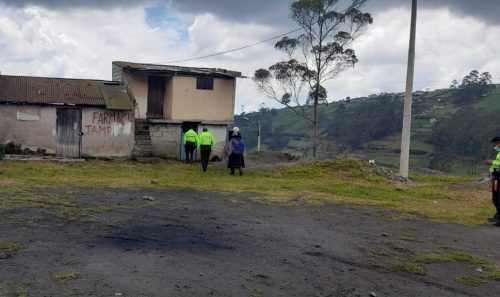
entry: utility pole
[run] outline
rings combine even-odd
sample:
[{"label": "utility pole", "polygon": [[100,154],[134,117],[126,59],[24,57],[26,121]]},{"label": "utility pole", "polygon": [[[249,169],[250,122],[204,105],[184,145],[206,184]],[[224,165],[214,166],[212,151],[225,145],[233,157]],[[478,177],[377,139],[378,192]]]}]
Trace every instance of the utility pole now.
[{"label": "utility pole", "polygon": [[401,145],[400,162],[400,175],[405,178],[408,178],[409,164],[410,139],[411,127],[412,103],[413,84],[414,72],[415,50],[416,21],[417,17],[417,0],[412,0],[411,23],[410,35],[409,50],[407,71],[406,90],[404,101],[404,108],[403,121]]},{"label": "utility pole", "polygon": [[260,151],[260,146],[261,130],[261,126],[260,119],[257,123],[258,128],[257,141],[257,151]]},{"label": "utility pole", "polygon": [[[261,135],[261,124],[260,120],[256,122],[257,126],[257,151],[260,151]],[[255,122],[251,120],[251,119],[247,117],[244,117],[242,118],[250,122],[251,124],[255,123]]]}]

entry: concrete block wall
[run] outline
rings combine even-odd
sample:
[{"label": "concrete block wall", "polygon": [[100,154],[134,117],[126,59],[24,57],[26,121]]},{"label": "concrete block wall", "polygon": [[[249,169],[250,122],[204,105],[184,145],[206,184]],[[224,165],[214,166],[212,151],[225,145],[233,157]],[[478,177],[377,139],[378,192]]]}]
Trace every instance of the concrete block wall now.
[{"label": "concrete block wall", "polygon": [[157,123],[149,123],[149,128],[153,150],[154,155],[160,157],[167,158],[177,158],[179,157],[182,128],[181,124]]},{"label": "concrete block wall", "polygon": [[0,144],[15,143],[20,144],[22,149],[27,148],[33,151],[39,149],[43,149],[50,154],[55,154],[57,144],[56,127],[56,107],[44,107],[33,105],[6,105],[0,104]]},{"label": "concrete block wall", "polygon": [[211,157],[217,156],[221,159],[223,158],[224,154],[224,150],[226,142],[227,136],[226,138],[227,130],[227,125],[205,124],[200,124],[198,133],[201,134],[203,130],[202,129],[206,127],[210,133],[214,136],[216,143],[216,147],[212,150]]},{"label": "concrete block wall", "polygon": [[123,77],[123,68],[114,64],[112,64],[112,80],[115,81],[122,81]]},{"label": "concrete block wall", "polygon": [[[181,145],[182,124],[164,123],[149,123],[149,130],[154,156],[165,158],[171,158],[178,159],[180,155]],[[204,127],[206,127],[209,132],[213,134],[217,144],[216,145],[212,152],[212,157],[217,156],[222,159],[224,154],[224,148],[226,143],[227,125],[205,124],[198,125],[198,134],[202,133]]]}]

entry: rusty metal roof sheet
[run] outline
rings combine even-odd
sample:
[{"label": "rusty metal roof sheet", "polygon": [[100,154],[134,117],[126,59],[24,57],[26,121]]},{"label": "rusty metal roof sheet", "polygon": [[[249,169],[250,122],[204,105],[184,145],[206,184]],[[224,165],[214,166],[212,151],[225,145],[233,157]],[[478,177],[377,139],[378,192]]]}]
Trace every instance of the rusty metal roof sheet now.
[{"label": "rusty metal roof sheet", "polygon": [[114,109],[129,110],[134,108],[134,101],[133,97],[126,86],[118,82],[83,79],[76,79],[56,78],[40,77],[20,76],[0,75],[0,102],[13,102],[39,104],[67,104],[82,105],[105,106],[109,109]]},{"label": "rusty metal roof sheet", "polygon": [[121,61],[113,61],[112,63],[120,67],[130,69],[136,71],[140,71],[154,73],[166,73],[176,75],[196,75],[194,76],[205,75],[218,77],[235,78],[244,78],[240,72],[233,71],[220,68],[208,68],[188,67],[168,65],[149,64],[141,63],[137,63]]}]

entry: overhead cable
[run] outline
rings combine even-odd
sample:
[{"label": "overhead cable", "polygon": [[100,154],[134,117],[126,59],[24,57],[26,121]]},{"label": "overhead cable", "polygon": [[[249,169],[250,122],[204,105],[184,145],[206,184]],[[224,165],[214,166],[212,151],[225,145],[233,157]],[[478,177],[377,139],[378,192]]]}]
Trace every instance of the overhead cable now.
[{"label": "overhead cable", "polygon": [[225,51],[215,53],[203,56],[196,57],[187,59],[179,60],[164,62],[162,64],[176,63],[190,61],[202,59],[216,56],[221,55],[228,53],[237,51],[251,47],[268,42],[275,39],[303,30],[303,28],[298,28],[296,29],[276,36],[251,44],[237,48]]}]

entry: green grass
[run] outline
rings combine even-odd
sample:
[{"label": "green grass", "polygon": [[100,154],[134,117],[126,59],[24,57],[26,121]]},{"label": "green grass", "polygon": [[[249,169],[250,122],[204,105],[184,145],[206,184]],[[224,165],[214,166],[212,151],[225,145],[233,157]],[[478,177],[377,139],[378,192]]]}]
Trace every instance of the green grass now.
[{"label": "green grass", "polygon": [[457,276],[450,271],[450,276],[458,283],[469,286],[478,286],[493,281],[500,281],[500,267],[495,263],[484,259],[475,255],[461,251],[454,250],[453,248],[446,248],[446,251],[433,252],[413,251],[410,245],[404,246],[400,244],[403,240],[399,239],[399,241],[386,241],[384,245],[390,249],[380,248],[361,248],[360,250],[369,258],[372,263],[374,268],[399,272],[409,274],[424,276],[430,274],[428,270],[428,265],[439,265],[445,263],[455,263],[465,265],[466,270],[470,271],[471,275]]},{"label": "green grass", "polygon": [[485,283],[481,278],[474,277],[470,276],[463,276],[456,278],[455,281],[461,284],[469,286],[479,286]]},{"label": "green grass", "polygon": [[0,281],[0,297],[30,297],[29,291],[23,288],[17,288],[13,289],[8,286],[6,282]]},{"label": "green grass", "polygon": [[23,290],[25,289],[22,289],[18,290],[14,292],[13,291],[13,296],[16,297],[28,297],[30,296],[28,292],[29,291]]},{"label": "green grass", "polygon": [[80,278],[80,274],[77,272],[63,272],[59,273],[56,273],[52,275],[51,276],[52,279],[63,281],[68,281],[75,280],[79,278]]},{"label": "green grass", "polygon": [[486,109],[489,111],[499,111],[500,109],[500,89],[495,89],[486,97],[482,98],[476,103],[472,104],[473,107],[477,108]]},{"label": "green grass", "polygon": [[16,252],[25,249],[26,247],[25,245],[21,243],[16,242],[14,243],[8,243],[0,244],[0,251],[9,252]]},{"label": "green grass", "polygon": [[[8,186],[0,190],[0,215],[2,212],[29,209],[41,209],[53,215],[61,218],[72,219],[84,216],[89,216],[98,214],[112,210],[128,208],[134,206],[128,206],[107,203],[104,198],[102,202],[89,204],[85,205],[81,205],[74,197],[77,191],[66,186],[54,188],[34,188],[23,186],[19,186],[15,189]],[[145,202],[140,206],[146,206],[155,204],[155,202]],[[0,185],[2,184],[2,180],[0,180]]]},{"label": "green grass", "polygon": [[455,262],[469,264],[482,267],[485,271],[495,271],[496,269],[495,265],[488,261],[471,254],[462,252],[450,252],[446,253],[442,252],[438,253],[434,253],[423,253],[417,254],[416,258],[417,262],[430,263]]},{"label": "green grass", "polygon": [[408,273],[419,275],[426,275],[427,273],[427,269],[422,265],[418,263],[415,263],[405,262],[403,263],[398,263],[396,266],[396,270],[403,272]]},{"label": "green grass", "polygon": [[415,259],[416,263],[423,263],[427,264],[451,262],[465,264],[471,266],[471,269],[480,267],[484,273],[479,277],[464,276],[456,279],[457,282],[468,285],[480,285],[486,280],[491,280],[500,281],[500,267],[494,263],[474,255],[463,252],[454,251],[450,252],[423,252],[415,254]]},{"label": "green grass", "polygon": [[[175,162],[152,164],[145,164],[123,161],[104,161],[92,160],[83,163],[73,164],[43,163],[27,163],[7,161],[0,162],[0,169],[4,172],[0,177],[0,213],[28,207],[46,209],[61,217],[70,217],[76,215],[86,215],[108,211],[122,206],[107,204],[105,198],[100,205],[81,206],[75,199],[74,191],[99,188],[145,189],[151,188],[166,189],[181,189],[185,188],[204,191],[251,193],[255,200],[265,203],[286,203],[295,197],[301,196],[309,204],[331,204],[372,205],[411,214],[415,214],[433,219],[475,225],[484,224],[484,219],[491,211],[488,190],[454,190],[447,186],[454,184],[472,181],[471,177],[440,175],[412,175],[413,184],[398,184],[390,182],[378,169],[362,162],[350,160],[321,162],[263,171],[248,169],[243,177],[230,176],[223,163],[211,164],[208,172],[202,173],[200,166],[191,166]],[[152,179],[157,180],[158,184],[151,184]]]},{"label": "green grass", "polygon": [[433,113],[434,116],[439,117],[444,117],[453,115],[458,109],[459,108],[450,105],[442,108],[436,109]]}]

